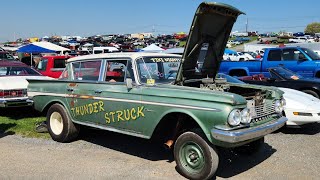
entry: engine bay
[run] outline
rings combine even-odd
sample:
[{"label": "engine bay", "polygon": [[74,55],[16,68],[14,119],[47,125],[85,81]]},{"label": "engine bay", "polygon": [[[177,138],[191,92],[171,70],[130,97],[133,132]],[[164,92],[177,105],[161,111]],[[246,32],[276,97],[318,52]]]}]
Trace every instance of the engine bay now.
[{"label": "engine bay", "polygon": [[250,87],[246,87],[240,84],[238,85],[234,83],[229,83],[226,78],[220,77],[218,77],[214,79],[212,78],[204,78],[195,80],[191,80],[185,81],[184,86],[195,87],[197,87],[201,89],[204,89],[216,91],[227,92],[237,94],[243,96],[247,100],[254,100],[258,102],[261,101],[266,98],[271,98],[272,92],[267,90],[263,90],[258,87],[256,88]]}]

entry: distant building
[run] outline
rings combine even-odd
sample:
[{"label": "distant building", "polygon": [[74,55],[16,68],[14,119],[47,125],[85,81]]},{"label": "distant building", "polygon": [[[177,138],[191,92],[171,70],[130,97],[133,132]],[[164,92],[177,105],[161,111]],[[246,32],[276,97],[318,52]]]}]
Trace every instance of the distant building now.
[{"label": "distant building", "polygon": [[28,41],[31,43],[35,42],[39,42],[39,38],[37,37],[31,37],[33,38],[29,38]]},{"label": "distant building", "polygon": [[136,34],[131,34],[131,38],[136,38],[140,39],[149,38],[153,37],[153,33],[134,33]]}]

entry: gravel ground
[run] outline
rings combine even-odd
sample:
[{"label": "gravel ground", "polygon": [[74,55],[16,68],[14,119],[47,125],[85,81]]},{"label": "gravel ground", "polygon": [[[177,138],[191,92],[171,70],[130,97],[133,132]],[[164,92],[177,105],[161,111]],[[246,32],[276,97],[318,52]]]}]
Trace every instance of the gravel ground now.
[{"label": "gravel ground", "polygon": [[[50,139],[42,139],[24,138],[17,135],[12,135],[4,134],[0,135],[0,179],[184,179],[175,169],[175,163],[171,153],[146,140],[104,131],[92,130],[85,130],[81,135],[78,141],[65,144],[55,142]],[[221,151],[220,164],[217,174],[217,179],[223,179],[227,178],[240,179],[319,179],[320,171],[320,124],[316,123],[297,129],[288,128],[276,133],[266,136],[266,143],[261,151],[253,155],[249,156],[236,154],[230,150],[225,150]]]}]

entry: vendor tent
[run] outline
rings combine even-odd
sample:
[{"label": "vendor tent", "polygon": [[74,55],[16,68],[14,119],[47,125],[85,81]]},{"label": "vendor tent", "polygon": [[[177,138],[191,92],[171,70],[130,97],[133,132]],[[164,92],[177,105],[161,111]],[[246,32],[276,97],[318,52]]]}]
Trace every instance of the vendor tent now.
[{"label": "vendor tent", "polygon": [[18,49],[17,52],[28,53],[53,53],[56,51],[45,48],[32,44],[28,44],[28,45],[23,46]]},{"label": "vendor tent", "polygon": [[164,50],[163,53],[172,54],[178,54],[182,55],[184,51],[184,48],[180,47],[178,48],[172,48]]},{"label": "vendor tent", "polygon": [[152,44],[148,46],[140,50],[140,51],[151,52],[161,52],[165,49],[163,49],[154,44]]},{"label": "vendor tent", "polygon": [[18,49],[17,52],[24,53],[29,53],[30,55],[31,60],[30,64],[32,67],[33,63],[32,63],[33,61],[32,54],[39,53],[55,53],[55,51],[53,50],[48,49],[38,46],[37,46],[33,44],[30,44],[23,46]]},{"label": "vendor tent", "polygon": [[31,44],[33,44],[40,47],[55,51],[56,52],[62,54],[64,54],[64,52],[69,51],[71,50],[69,49],[64,47],[48,42],[42,41],[44,42],[35,42]]}]

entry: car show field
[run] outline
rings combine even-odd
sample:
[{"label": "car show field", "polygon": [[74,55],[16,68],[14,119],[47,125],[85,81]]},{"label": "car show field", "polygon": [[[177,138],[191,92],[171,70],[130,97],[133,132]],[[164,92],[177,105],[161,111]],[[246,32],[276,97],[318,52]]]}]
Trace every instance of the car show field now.
[{"label": "car show field", "polygon": [[[93,130],[87,129],[81,133],[81,140],[66,144],[58,143],[48,139],[26,138],[16,135],[1,134],[0,143],[0,156],[2,163],[0,165],[0,179],[45,179],[49,177],[52,179],[167,179],[184,179],[175,169],[175,164],[171,153],[154,144],[142,139],[105,131]],[[220,167],[217,172],[216,177],[218,179],[289,179],[318,179],[320,163],[319,158],[320,146],[318,142],[320,137],[320,123],[309,124],[303,128],[298,129],[286,128],[279,132],[266,136],[266,142],[261,150],[252,156],[240,155],[228,150],[222,152],[224,157],[220,159]]]},{"label": "car show field", "polygon": [[[240,9],[222,2],[183,2],[183,8],[177,8],[176,1],[162,8],[164,3],[139,3],[139,8],[131,1],[121,3],[121,10],[117,8],[119,2],[110,1],[107,8],[103,1],[91,11],[90,3],[85,6],[89,19],[81,19],[83,13],[77,14],[77,20],[61,16],[58,8],[54,13],[59,22],[58,30],[46,23],[53,15],[46,17],[48,13],[43,13],[44,1],[41,8],[35,3],[28,3],[31,7],[19,3],[20,7],[37,9],[37,22],[41,24],[31,26],[37,29],[32,33],[28,32],[31,28],[24,22],[23,33],[19,32],[18,25],[7,24],[13,28],[8,36],[4,27],[0,40],[7,39],[0,47],[0,179],[156,179],[190,179],[194,180],[227,179],[245,180],[319,179],[320,163],[320,23],[314,22],[307,25],[304,32],[289,32],[285,28],[278,32],[258,32],[257,29],[269,30],[267,21],[259,21],[259,27],[255,27],[259,16],[246,12],[249,6],[238,3]],[[160,26],[184,30],[170,34],[161,34],[156,24],[151,24],[151,32],[144,19],[152,19],[152,23],[167,24]],[[269,16],[275,15],[276,19],[280,19],[276,9],[282,2],[278,2]],[[28,15],[28,25],[33,23],[33,10]],[[18,21],[13,17],[19,15],[19,6],[13,15],[12,22]],[[238,31],[239,25],[245,22],[245,31]],[[113,25],[122,22],[121,32]],[[82,8],[74,3],[73,8],[80,12]],[[293,23],[286,28],[302,28]],[[11,1],[5,1],[4,13]],[[36,33],[44,37],[28,37]],[[187,34],[183,26],[190,25]],[[129,8],[136,11],[128,16]],[[24,16],[20,14],[19,22],[23,22]],[[86,36],[64,34],[81,33]],[[249,8],[256,7],[252,1]],[[13,35],[14,42],[8,37]],[[159,13],[154,10],[166,10]],[[66,20],[72,24],[63,24]],[[287,15],[288,11],[280,12]],[[64,2],[65,8],[69,2]],[[150,5],[157,8],[150,9]],[[194,14],[190,13],[192,7]],[[99,21],[98,26],[93,25]]]}]

